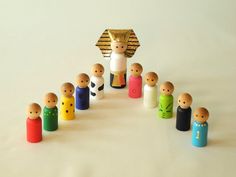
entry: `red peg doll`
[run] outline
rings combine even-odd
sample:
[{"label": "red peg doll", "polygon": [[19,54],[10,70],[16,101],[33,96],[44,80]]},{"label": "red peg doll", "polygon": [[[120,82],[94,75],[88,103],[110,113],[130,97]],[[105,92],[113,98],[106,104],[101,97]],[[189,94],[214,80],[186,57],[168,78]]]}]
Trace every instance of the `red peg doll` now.
[{"label": "red peg doll", "polygon": [[41,108],[39,104],[35,103],[31,103],[27,108],[27,117],[28,117],[26,122],[27,132],[27,141],[31,143],[36,143],[41,141],[42,139],[42,121],[40,116],[41,112]]},{"label": "red peg doll", "polygon": [[143,69],[141,64],[137,63],[133,63],[131,66],[130,70],[131,74],[129,78],[129,90],[128,94],[130,98],[140,98],[142,95],[142,76],[141,76]]}]

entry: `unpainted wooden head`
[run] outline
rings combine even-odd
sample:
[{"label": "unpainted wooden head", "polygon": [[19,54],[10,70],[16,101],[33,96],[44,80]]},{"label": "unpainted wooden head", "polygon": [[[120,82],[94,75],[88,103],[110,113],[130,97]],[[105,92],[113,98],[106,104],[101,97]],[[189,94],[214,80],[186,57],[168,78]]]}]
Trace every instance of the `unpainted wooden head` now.
[{"label": "unpainted wooden head", "polygon": [[114,51],[116,53],[120,53],[120,54],[125,52],[127,48],[127,43],[118,41],[112,41],[111,43],[111,47],[112,51]]},{"label": "unpainted wooden head", "polygon": [[74,92],[74,87],[72,83],[68,82],[64,83],[61,87],[61,94],[66,97],[72,97]]},{"label": "unpainted wooden head", "polygon": [[197,108],[194,112],[193,117],[194,115],[194,120],[200,123],[203,123],[207,121],[209,117],[209,113],[207,109],[203,107],[201,107]]},{"label": "unpainted wooden head", "polygon": [[26,110],[27,117],[30,119],[36,119],[40,117],[41,112],[41,108],[39,104],[35,103],[30,103],[32,104],[29,104]]},{"label": "unpainted wooden head", "polygon": [[173,95],[172,94],[174,90],[174,86],[171,82],[167,81],[163,83],[160,85],[160,93],[167,96],[169,95]]},{"label": "unpainted wooden head", "polygon": [[90,80],[88,75],[85,73],[81,73],[77,75],[76,80],[77,86],[80,88],[86,88],[88,85]]},{"label": "unpainted wooden head", "polygon": [[183,109],[186,109],[190,107],[192,103],[192,96],[188,93],[181,93],[178,97],[178,102],[179,106]]},{"label": "unpainted wooden head", "polygon": [[92,75],[98,77],[102,77],[104,73],[104,68],[102,64],[98,63],[97,63],[93,65],[91,69],[91,71]]},{"label": "unpainted wooden head", "polygon": [[149,72],[145,74],[145,80],[144,80],[147,85],[151,87],[154,87],[158,81],[158,75],[154,72]]},{"label": "unpainted wooden head", "polygon": [[143,71],[143,68],[141,64],[137,63],[133,63],[130,68],[131,75],[135,77],[137,77],[141,75]]},{"label": "unpainted wooden head", "polygon": [[44,97],[44,103],[47,108],[52,108],[56,107],[58,100],[58,99],[57,95],[51,92],[47,93]]}]

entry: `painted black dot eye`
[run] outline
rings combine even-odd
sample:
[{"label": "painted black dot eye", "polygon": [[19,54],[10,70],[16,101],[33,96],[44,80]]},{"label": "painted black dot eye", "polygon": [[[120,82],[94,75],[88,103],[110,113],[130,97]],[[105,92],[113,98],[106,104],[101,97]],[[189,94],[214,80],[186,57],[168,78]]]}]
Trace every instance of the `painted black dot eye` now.
[{"label": "painted black dot eye", "polygon": [[85,81],[88,82],[88,80]]},{"label": "painted black dot eye", "polygon": [[149,81],[149,79],[146,80]]},{"label": "painted black dot eye", "polygon": [[48,103],[50,103],[50,100],[48,100]]},{"label": "painted black dot eye", "polygon": [[154,80],[155,79],[150,80],[153,82]]},{"label": "painted black dot eye", "polygon": [[204,118],[204,116],[200,116],[203,118]]},{"label": "painted black dot eye", "polygon": [[99,71],[95,70],[96,73]]},{"label": "painted black dot eye", "polygon": [[169,92],[169,88],[167,91]]},{"label": "painted black dot eye", "polygon": [[182,103],[185,104],[185,101]]},{"label": "painted black dot eye", "polygon": [[178,102],[181,102],[181,100],[178,100]]},{"label": "painted black dot eye", "polygon": [[138,70],[135,71],[138,72]]},{"label": "painted black dot eye", "polygon": [[124,48],[124,46],[121,46],[121,48]]},{"label": "painted black dot eye", "polygon": [[133,72],[133,69],[130,70]]},{"label": "painted black dot eye", "polygon": [[56,102],[54,99],[53,102]]},{"label": "painted black dot eye", "polygon": [[39,112],[36,111],[35,113],[37,114]]},{"label": "painted black dot eye", "polygon": [[81,80],[81,84],[82,83],[85,81]]},{"label": "painted black dot eye", "polygon": [[198,117],[198,114],[196,114],[196,117]]},{"label": "painted black dot eye", "polygon": [[63,91],[66,92],[66,90]]},{"label": "painted black dot eye", "polygon": [[32,114],[32,112],[29,113]]},{"label": "painted black dot eye", "polygon": [[102,70],[100,70],[100,73],[102,73]]},{"label": "painted black dot eye", "polygon": [[165,89],[162,90],[165,91]]},{"label": "painted black dot eye", "polygon": [[73,104],[70,104],[70,106],[73,106]]},{"label": "painted black dot eye", "polygon": [[69,91],[72,92],[72,90]]},{"label": "painted black dot eye", "polygon": [[115,47],[118,48],[118,46]]}]

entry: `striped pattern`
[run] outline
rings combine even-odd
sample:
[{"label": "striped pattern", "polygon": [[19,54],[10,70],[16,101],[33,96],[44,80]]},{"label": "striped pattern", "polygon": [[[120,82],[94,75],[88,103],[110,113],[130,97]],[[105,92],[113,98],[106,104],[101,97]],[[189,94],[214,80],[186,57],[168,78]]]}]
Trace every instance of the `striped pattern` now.
[{"label": "striped pattern", "polygon": [[[97,43],[96,42],[96,46],[98,46],[101,51],[103,56],[106,58],[110,58],[111,53],[112,51],[110,46],[111,42],[111,41],[110,37],[108,33],[108,29],[106,29],[102,34]],[[136,50],[140,45],[137,37],[136,36],[136,35],[132,29],[130,29],[131,33],[128,42],[127,51],[126,49],[125,55],[129,58],[131,58],[134,54]]]}]

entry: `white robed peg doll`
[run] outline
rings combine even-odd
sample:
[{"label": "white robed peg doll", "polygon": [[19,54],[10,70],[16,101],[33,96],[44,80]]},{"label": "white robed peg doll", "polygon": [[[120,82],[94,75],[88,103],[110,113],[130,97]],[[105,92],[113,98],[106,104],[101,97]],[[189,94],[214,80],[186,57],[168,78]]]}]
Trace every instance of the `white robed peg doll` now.
[{"label": "white robed peg doll", "polygon": [[102,52],[103,56],[110,59],[110,86],[114,88],[124,88],[126,85],[127,62],[127,58],[131,58],[134,54],[136,50],[140,45],[138,40],[133,30],[132,29],[124,30],[106,29],[98,41],[96,45],[97,46],[99,47]]},{"label": "white robed peg doll", "polygon": [[90,94],[91,98],[95,99],[96,100],[102,99],[104,96],[104,80],[103,76],[104,72],[104,68],[102,64],[97,63],[93,65],[91,69],[92,76],[90,78]]},{"label": "white robed peg doll", "polygon": [[144,94],[143,103],[145,107],[150,108],[155,108],[157,105],[157,85],[156,85],[158,81],[158,75],[154,72],[150,72],[146,73],[145,77]]}]

